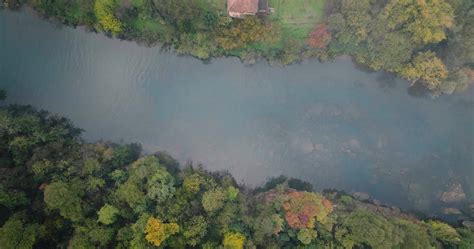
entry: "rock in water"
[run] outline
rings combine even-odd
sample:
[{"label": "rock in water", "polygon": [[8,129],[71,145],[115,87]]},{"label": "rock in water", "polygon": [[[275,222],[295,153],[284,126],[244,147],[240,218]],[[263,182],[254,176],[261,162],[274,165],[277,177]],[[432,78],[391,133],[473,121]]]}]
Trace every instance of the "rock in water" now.
[{"label": "rock in water", "polygon": [[461,215],[462,213],[461,211],[455,208],[449,207],[451,208],[445,208],[443,209],[443,213],[447,215]]},{"label": "rock in water", "polygon": [[473,230],[474,230],[474,221],[470,221],[466,220],[462,222],[462,225],[467,228]]},{"label": "rock in water", "polygon": [[362,192],[354,192],[353,195],[354,198],[358,200],[363,201],[368,200],[370,198],[369,194]]},{"label": "rock in water", "polygon": [[448,191],[442,193],[441,197],[440,198],[441,201],[447,203],[458,202],[466,200],[466,196],[461,185],[462,184],[456,183],[449,187]]},{"label": "rock in water", "polygon": [[307,154],[313,152],[314,150],[314,145],[310,142],[306,142],[301,145],[303,153]]}]

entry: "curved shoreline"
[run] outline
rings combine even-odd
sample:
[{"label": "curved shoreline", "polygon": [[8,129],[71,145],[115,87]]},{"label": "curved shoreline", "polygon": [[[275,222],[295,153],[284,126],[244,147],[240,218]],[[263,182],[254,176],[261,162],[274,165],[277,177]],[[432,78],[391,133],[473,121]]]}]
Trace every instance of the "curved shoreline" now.
[{"label": "curved shoreline", "polygon": [[[293,248],[299,246],[334,246],[350,248],[357,245],[385,248],[401,247],[405,248],[470,248],[474,243],[473,222],[467,219],[461,224],[454,222],[450,225],[441,221],[438,217],[421,219],[396,207],[387,207],[372,203],[360,193],[357,199],[337,190],[314,191],[312,185],[294,178],[276,177],[258,188],[250,188],[238,184],[230,173],[204,170],[201,166],[190,163],[182,165],[166,153],[158,152],[151,155],[144,155],[139,144],[118,144],[105,142],[87,143],[82,140],[81,131],[67,119],[50,115],[45,111],[39,111],[30,106],[0,106],[1,123],[0,130],[6,141],[0,144],[0,149],[7,152],[3,161],[8,167],[3,167],[0,188],[3,198],[0,204],[3,211],[0,216],[4,221],[0,229],[0,241],[4,247],[14,249],[20,244],[25,248],[49,248],[65,245],[76,248],[149,248],[150,244],[174,248],[185,248],[206,245],[216,249],[219,244],[237,249],[265,247],[270,244],[278,248]],[[27,144],[19,149],[15,142],[21,139]],[[36,136],[47,137],[46,141],[36,141]],[[29,117],[29,127],[21,125]]]},{"label": "curved shoreline", "polygon": [[[404,74],[399,67],[397,70],[371,64],[367,59],[375,55],[353,53],[342,50],[338,52],[331,51],[332,39],[327,44],[320,48],[316,49],[309,47],[307,39],[288,37],[278,34],[280,42],[285,40],[285,46],[272,48],[273,44],[264,49],[255,47],[265,46],[265,39],[261,41],[245,42],[235,49],[229,49],[211,44],[212,49],[208,48],[207,52],[201,51],[204,47],[195,44],[188,48],[182,48],[182,36],[189,37],[191,44],[196,42],[194,35],[179,32],[175,30],[167,39],[159,36],[147,39],[147,34],[135,29],[131,26],[127,26],[127,31],[123,30],[117,33],[104,31],[94,18],[92,23],[82,23],[76,20],[77,24],[68,22],[65,16],[47,14],[47,8],[40,5],[32,7],[25,5],[29,9],[33,11],[42,18],[64,25],[83,28],[88,32],[100,33],[110,38],[135,42],[140,46],[157,47],[167,51],[171,51],[178,56],[189,56],[202,61],[204,63],[209,63],[214,59],[236,57],[245,65],[251,65],[263,61],[273,66],[282,66],[293,64],[305,63],[305,61],[315,59],[321,62],[333,61],[341,57],[348,58],[356,64],[358,68],[364,71],[374,72],[374,69],[396,75],[396,77],[410,80],[412,84],[406,84],[411,95],[435,98],[443,94],[450,94],[466,90],[471,85],[466,77],[471,77],[470,81],[474,83],[474,72],[467,66],[458,68],[448,72],[442,63],[430,50],[423,54],[412,55],[412,62],[405,65]],[[416,59],[422,57],[435,63],[441,63],[441,68],[429,70],[420,68],[415,70],[440,71],[441,75],[421,75],[414,77],[408,75],[416,69]],[[328,15],[338,13],[337,7],[330,7],[323,5],[324,14],[320,13],[320,18],[317,22],[316,29],[322,25],[329,26]],[[250,21],[254,25],[275,26],[280,34],[283,30],[278,20],[268,17],[268,20],[261,20],[262,24],[257,24],[261,21]],[[233,29],[241,23],[245,23],[247,19],[231,19],[227,17]],[[216,37],[212,30],[203,32],[213,39],[225,39]],[[224,14],[214,9],[216,16],[225,18]],[[335,4],[336,0],[327,0],[329,5]],[[174,25],[161,19],[163,25]],[[229,38],[237,43],[244,42],[234,38]],[[288,39],[296,43],[288,46]],[[271,32],[263,28],[260,33]],[[441,53],[443,49],[437,48],[436,53]],[[331,11],[324,8],[333,8]],[[248,32],[245,30],[239,32]]]},{"label": "curved shoreline", "polygon": [[[161,53],[158,49],[142,47],[133,42],[112,40],[102,35],[66,28],[59,30],[39,17],[21,13],[4,13],[3,34],[7,61],[0,68],[5,71],[6,79],[0,83],[6,84],[12,95],[10,100],[38,105],[69,117],[86,129],[88,138],[102,137],[114,141],[140,141],[152,150],[166,149],[181,160],[194,159],[214,169],[230,168],[238,179],[255,185],[268,175],[278,172],[308,181],[318,171],[326,169],[327,177],[317,182],[319,188],[338,185],[347,190],[370,192],[370,176],[377,172],[367,163],[375,160],[372,155],[389,142],[393,147],[380,158],[392,157],[393,169],[382,167],[380,173],[386,170],[406,186],[411,180],[397,177],[406,165],[421,166],[414,158],[425,157],[431,162],[433,151],[441,152],[441,158],[447,158],[451,152],[459,150],[455,144],[440,150],[437,145],[452,141],[453,134],[449,130],[464,132],[463,139],[457,139],[459,146],[466,145],[465,126],[472,123],[468,116],[458,117],[456,113],[469,107],[459,105],[457,96],[446,96],[435,101],[412,98],[406,94],[405,82],[381,78],[382,74],[368,74],[355,69],[353,63],[321,63],[314,61],[285,68],[270,67],[264,61],[248,69],[234,58],[218,59],[208,66],[192,58],[179,58],[172,52]],[[393,188],[380,186],[383,191],[375,198],[401,206],[414,204]],[[343,181],[348,172],[358,173],[356,169],[362,170],[365,183]],[[346,167],[346,157],[357,151],[358,142],[364,149],[352,162],[357,161],[358,167]],[[248,144],[258,146],[271,160],[262,160],[257,153],[247,152]],[[387,113],[394,113],[404,125],[403,132],[393,126]],[[423,198],[436,201],[437,197],[430,192],[420,191]],[[132,120],[142,120],[141,129],[130,130]],[[412,130],[418,130],[417,134],[423,134],[422,141],[406,135]],[[338,160],[324,163],[325,154],[338,155]],[[432,141],[430,129],[444,131]],[[464,173],[463,159],[452,166]],[[432,161],[439,169],[449,170],[451,166]],[[153,126],[168,130],[166,134],[157,135]],[[395,155],[399,151],[411,159],[403,161]],[[253,125],[237,128],[232,122]],[[322,122],[318,115],[323,115],[323,120],[334,120],[332,124]],[[300,136],[310,136],[313,145],[308,145],[308,140]],[[368,121],[375,131],[364,128]],[[196,146],[196,138],[207,146]],[[422,151],[419,156],[413,155],[413,151]],[[220,151],[217,156],[207,150]],[[263,129],[262,125],[269,125],[271,129]],[[321,129],[328,129],[326,134],[321,134]],[[325,141],[324,135],[334,140]],[[44,61],[45,56],[50,56],[51,60]],[[446,178],[439,175],[442,184]],[[10,29],[8,16],[12,17]],[[218,130],[220,136],[212,136]],[[400,145],[400,139],[408,144]],[[310,147],[317,149],[308,153]],[[336,176],[332,183],[327,181]],[[64,102],[64,98],[74,100]],[[213,121],[209,125],[204,120]],[[242,149],[228,150],[232,147]],[[250,134],[261,134],[256,137]]]}]

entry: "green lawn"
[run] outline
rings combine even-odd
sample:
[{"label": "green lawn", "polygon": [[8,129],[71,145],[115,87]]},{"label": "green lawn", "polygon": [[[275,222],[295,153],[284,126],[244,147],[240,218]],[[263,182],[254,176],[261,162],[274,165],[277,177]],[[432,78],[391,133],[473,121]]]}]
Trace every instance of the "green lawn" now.
[{"label": "green lawn", "polygon": [[140,31],[141,32],[149,32],[158,33],[164,29],[162,25],[158,20],[151,20],[153,19],[146,20],[137,18],[137,19],[132,20],[132,23],[131,23],[134,28],[135,29]]},{"label": "green lawn", "polygon": [[323,17],[324,11],[325,0],[269,0],[270,7],[275,11],[269,16],[273,21],[280,22],[283,29],[284,36],[300,39],[306,39],[313,28]]},{"label": "green lawn", "polygon": [[223,14],[225,14],[227,9],[226,8],[227,0],[200,0],[201,3],[203,7],[210,6],[212,8],[217,10]]},{"label": "green lawn", "polygon": [[144,0],[131,0],[131,2],[132,6],[136,7],[140,7],[144,5]]}]

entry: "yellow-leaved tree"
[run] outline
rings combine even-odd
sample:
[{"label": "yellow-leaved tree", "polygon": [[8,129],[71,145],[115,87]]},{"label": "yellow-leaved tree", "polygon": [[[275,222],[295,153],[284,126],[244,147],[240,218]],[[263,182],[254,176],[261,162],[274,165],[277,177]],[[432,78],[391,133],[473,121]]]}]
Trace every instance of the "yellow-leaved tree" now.
[{"label": "yellow-leaved tree", "polygon": [[225,249],[240,249],[244,248],[245,237],[243,234],[236,232],[229,232],[224,235],[223,245]]},{"label": "yellow-leaved tree", "polygon": [[175,223],[162,223],[161,220],[157,219],[153,217],[150,217],[146,225],[145,230],[145,239],[152,244],[156,246],[160,246],[168,237],[179,232],[179,225]]},{"label": "yellow-leaved tree", "polygon": [[443,79],[446,79],[448,75],[448,71],[445,66],[443,62],[431,51],[419,53],[410,63],[401,70],[401,75],[406,78],[412,80],[412,84],[420,80],[423,85],[430,90],[435,90],[439,88]]},{"label": "yellow-leaved tree", "polygon": [[116,6],[115,0],[96,0],[94,6],[94,11],[99,24],[98,28],[106,32],[109,32],[115,35],[119,34],[122,30],[123,26],[120,20],[114,15],[114,11]]},{"label": "yellow-leaved tree", "polygon": [[440,42],[446,38],[445,29],[453,26],[454,20],[454,11],[450,4],[444,0],[390,0],[388,4],[383,8],[382,17],[386,23],[389,29],[401,30],[410,34],[411,40],[417,44],[424,44]]}]

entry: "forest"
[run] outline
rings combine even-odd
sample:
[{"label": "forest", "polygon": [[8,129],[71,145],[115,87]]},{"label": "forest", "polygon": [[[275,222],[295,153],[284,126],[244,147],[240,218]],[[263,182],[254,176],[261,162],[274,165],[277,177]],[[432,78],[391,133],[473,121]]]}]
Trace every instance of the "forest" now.
[{"label": "forest", "polygon": [[359,64],[370,70],[383,70],[409,80],[411,87],[417,87],[432,96],[462,91],[474,82],[474,1],[468,0],[310,0],[302,2],[297,1],[268,0],[273,12],[263,16],[248,16],[244,18],[230,18],[227,14],[225,0],[31,0],[0,0],[0,7],[15,9],[27,4],[44,16],[72,26],[85,26],[90,30],[104,33],[112,37],[131,40],[150,46],[154,45],[174,49],[178,54],[191,55],[203,60],[221,56],[238,56],[246,63],[254,63],[262,58],[275,65],[287,65],[311,58],[327,61],[341,55],[350,55]]},{"label": "forest", "polygon": [[[76,127],[67,119],[30,106],[7,105],[0,103],[0,249],[50,248],[137,248],[227,248],[231,249],[248,248],[399,248],[455,248],[470,249],[474,247],[474,229],[470,223],[450,224],[428,217],[419,217],[406,213],[395,207],[384,207],[369,200],[361,201],[341,191],[329,190],[314,192],[311,184],[296,179],[283,177],[272,178],[260,187],[252,188],[237,184],[236,180],[227,172],[209,172],[200,165],[189,163],[182,165],[165,152],[150,154],[143,153],[140,143],[118,144],[101,141],[92,143],[84,141],[81,137],[82,130]],[[1,101],[8,97],[4,91],[0,91]]]}]

